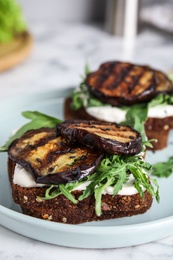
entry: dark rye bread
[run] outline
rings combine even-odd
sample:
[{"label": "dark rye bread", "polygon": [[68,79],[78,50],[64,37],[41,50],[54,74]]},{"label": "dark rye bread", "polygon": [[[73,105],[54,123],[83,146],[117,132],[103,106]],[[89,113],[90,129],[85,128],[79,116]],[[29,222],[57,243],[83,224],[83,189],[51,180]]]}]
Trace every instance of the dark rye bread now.
[{"label": "dark rye bread", "polygon": [[[108,195],[103,195],[102,202],[102,214],[99,218],[95,213],[95,201],[94,196],[90,196],[82,201],[78,202],[78,204],[74,204],[62,195],[50,200],[41,200],[37,197],[39,196],[43,197],[45,193],[46,187],[32,188],[23,188],[13,183],[13,177],[15,164],[10,158],[8,162],[9,177],[12,189],[12,195],[15,202],[20,205],[23,213],[27,215],[46,220],[63,223],[72,224],[78,224],[86,222],[97,221],[116,218],[125,217],[129,217],[135,215],[144,213],[151,207],[152,203],[152,197],[149,193],[145,191],[143,200],[138,194],[127,196],[122,196],[118,195],[114,196]],[[74,191],[73,194],[77,200],[82,191]]]},{"label": "dark rye bread", "polygon": [[148,119],[145,124],[145,126],[146,134],[149,140],[155,138],[153,139],[157,139],[157,142],[152,142],[153,148],[153,150],[160,150],[166,148],[166,147],[168,144],[168,136],[171,129],[173,129],[173,117],[167,117],[163,118],[148,118]]},{"label": "dark rye bread", "polygon": [[[157,139],[157,142],[152,142],[153,147],[152,150],[160,150],[166,147],[167,145],[169,132],[173,127],[173,117],[167,117],[163,118],[150,118],[146,121],[145,126],[146,134],[149,140],[152,139]],[[97,120],[86,112],[84,108],[82,108],[76,111],[71,108],[71,104],[72,100],[70,97],[67,97],[64,102],[64,116],[65,120],[72,119],[81,119],[92,120]]]}]

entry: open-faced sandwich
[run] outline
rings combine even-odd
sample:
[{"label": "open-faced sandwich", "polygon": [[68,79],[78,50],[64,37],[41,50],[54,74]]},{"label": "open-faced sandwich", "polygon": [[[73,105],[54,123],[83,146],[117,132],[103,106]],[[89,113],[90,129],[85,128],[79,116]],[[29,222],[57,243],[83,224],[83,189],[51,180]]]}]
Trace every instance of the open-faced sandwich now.
[{"label": "open-faced sandwich", "polygon": [[118,124],[98,121],[76,120],[68,120],[61,123],[57,124],[56,128],[42,128],[35,130],[29,130],[20,137],[14,140],[9,147],[8,152],[8,164],[9,176],[12,189],[13,200],[20,205],[23,213],[34,217],[57,222],[75,224],[87,222],[131,216],[144,213],[150,208],[154,197],[158,200],[159,198],[157,183],[150,177],[151,165],[144,161],[142,154],[142,139],[139,132],[128,126],[122,126]]},{"label": "open-faced sandwich", "polygon": [[107,62],[101,65],[98,70],[87,74],[80,87],[74,90],[72,98],[67,99],[65,103],[65,118],[68,119],[76,118],[83,119],[95,119],[120,123],[125,122],[136,128],[137,125],[143,124],[147,135],[148,139],[157,139],[157,142],[153,143],[153,149],[156,150],[163,149],[167,144],[169,130],[173,128],[173,85],[169,78],[162,72],[149,67],[123,62],[111,61],[113,62]]}]

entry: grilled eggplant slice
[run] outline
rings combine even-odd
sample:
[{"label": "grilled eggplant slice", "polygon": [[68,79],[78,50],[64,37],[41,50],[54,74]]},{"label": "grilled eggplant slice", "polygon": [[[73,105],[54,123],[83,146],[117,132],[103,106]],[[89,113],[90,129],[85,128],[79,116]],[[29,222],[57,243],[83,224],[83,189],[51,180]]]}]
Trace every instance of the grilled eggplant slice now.
[{"label": "grilled eggplant slice", "polygon": [[161,94],[159,93],[168,94],[173,93],[173,85],[171,81],[169,79],[163,72],[159,71],[155,71],[157,82],[156,91],[156,95]]},{"label": "grilled eggplant slice", "polygon": [[76,120],[67,120],[57,125],[57,132],[66,138],[71,142],[78,142],[94,149],[101,150],[105,151],[111,154],[127,154],[131,155],[138,154],[142,149],[142,139],[140,133],[128,126],[121,126],[118,124],[114,123],[102,122],[98,121]]},{"label": "grilled eggplant slice", "polygon": [[173,85],[164,73],[154,70],[147,66],[143,66],[122,62],[108,62],[103,64],[102,64],[98,70],[89,74],[86,78],[85,82],[91,94],[98,98],[102,101],[109,104],[115,106],[128,105],[132,105],[138,103],[145,102],[149,101],[160,93],[169,93],[173,92]]},{"label": "grilled eggplant slice", "polygon": [[42,128],[38,130],[31,130],[27,132],[20,138],[15,140],[11,145],[8,152],[9,156],[14,162],[19,164],[29,171],[34,178],[36,183],[51,184],[59,184],[74,181],[81,179],[94,172],[103,157],[103,153],[101,152],[95,151],[90,148],[74,144],[70,144],[67,140],[60,136],[57,136],[55,129]]}]

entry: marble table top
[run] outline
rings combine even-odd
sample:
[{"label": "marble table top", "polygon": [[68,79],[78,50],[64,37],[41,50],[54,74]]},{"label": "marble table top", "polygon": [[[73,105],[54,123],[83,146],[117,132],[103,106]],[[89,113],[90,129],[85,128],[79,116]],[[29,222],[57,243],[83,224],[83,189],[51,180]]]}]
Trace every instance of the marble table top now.
[{"label": "marble table top", "polygon": [[[24,94],[37,92],[51,89],[65,88],[71,86],[77,86],[84,71],[85,64],[88,63],[91,69],[96,69],[102,62],[110,60],[121,60],[134,62],[142,64],[148,64],[158,69],[165,71],[173,70],[173,35],[145,29],[139,34],[135,40],[126,39],[126,41],[121,38],[109,35],[104,29],[97,25],[75,24],[54,24],[49,23],[41,24],[37,22],[30,25],[30,30],[34,38],[34,44],[32,53],[23,63],[16,67],[0,74],[0,98],[1,100],[10,96]],[[7,259],[69,259],[73,260],[84,259],[124,259],[173,259],[173,236],[142,245],[124,248],[110,249],[81,249],[62,247],[44,243],[27,238],[17,234],[1,226],[0,227],[0,259],[4,260]]]}]

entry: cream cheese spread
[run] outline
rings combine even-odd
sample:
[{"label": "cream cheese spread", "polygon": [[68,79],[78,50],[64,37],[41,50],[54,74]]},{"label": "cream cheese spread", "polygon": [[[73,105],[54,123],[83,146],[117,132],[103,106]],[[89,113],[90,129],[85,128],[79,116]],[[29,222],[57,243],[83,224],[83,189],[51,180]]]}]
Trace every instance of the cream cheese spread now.
[{"label": "cream cheese spread", "polygon": [[35,187],[41,187],[46,185],[44,184],[37,184],[31,174],[27,171],[21,166],[18,164],[16,164],[14,171],[13,183],[18,185],[22,187],[28,188]]},{"label": "cream cheese spread", "polygon": [[[101,106],[97,107],[90,107],[86,109],[87,113],[92,116],[100,120],[102,120],[110,122],[114,122],[119,123],[125,121],[126,115],[126,111],[121,109],[117,107],[105,106]],[[159,105],[149,108],[148,114],[148,118],[163,118],[171,116],[173,116],[173,105]]]},{"label": "cream cheese spread", "polygon": [[[127,182],[123,184],[122,188],[118,193],[118,195],[133,195],[138,193],[137,189],[134,186],[134,182],[135,180],[132,174],[131,174]],[[107,186],[109,187],[106,187],[102,193],[103,194],[113,195],[114,189],[112,186]],[[76,188],[75,190],[85,190],[86,188],[90,183],[90,181],[88,181],[84,183],[77,187]],[[143,191],[145,190],[144,188]]]},{"label": "cream cheese spread", "polygon": [[[30,173],[23,168],[23,167],[18,164],[17,163],[15,167],[14,174],[13,183],[26,188],[38,187],[47,186],[44,184],[37,184]],[[117,193],[120,195],[132,195],[138,193],[138,192],[134,186],[134,178],[132,174],[131,174],[128,181],[124,184],[123,185],[122,190]],[[75,190],[85,190],[86,188],[90,183],[90,181],[87,181],[85,182],[74,189]],[[106,194],[113,195],[113,187],[109,186],[104,189],[103,194]]]}]

